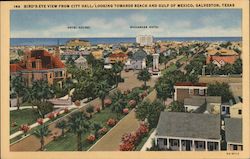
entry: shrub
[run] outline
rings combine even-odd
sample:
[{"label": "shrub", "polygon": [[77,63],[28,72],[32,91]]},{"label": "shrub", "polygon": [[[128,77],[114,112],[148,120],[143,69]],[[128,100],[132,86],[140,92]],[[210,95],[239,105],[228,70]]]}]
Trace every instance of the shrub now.
[{"label": "shrub", "polygon": [[95,109],[96,112],[100,113],[101,110],[99,106],[98,105]]},{"label": "shrub", "polygon": [[133,151],[135,148],[133,144],[127,143],[121,143],[119,146],[120,151]]},{"label": "shrub", "polygon": [[50,112],[52,113],[49,113],[47,117],[50,119],[53,119],[55,117],[55,113],[54,112]]},{"label": "shrub", "polygon": [[136,106],[136,100],[133,100],[133,99],[129,101],[128,105],[133,108]]},{"label": "shrub", "polygon": [[106,98],[104,101],[104,105],[107,106],[111,105],[112,104],[112,100],[110,98]]},{"label": "shrub", "polygon": [[87,141],[91,143],[93,143],[96,139],[95,135],[91,134],[87,137]]},{"label": "shrub", "polygon": [[112,127],[117,124],[116,123],[117,121],[115,119],[111,118],[109,120],[108,118],[107,124],[108,126]]},{"label": "shrub", "polygon": [[108,129],[106,127],[104,127],[102,128],[97,132],[101,135],[103,135],[107,133]]},{"label": "shrub", "polygon": [[24,132],[25,136],[26,134],[29,130],[31,128],[27,125],[29,124],[24,124],[20,126],[20,130]]},{"label": "shrub", "polygon": [[128,108],[124,108],[123,111],[124,114],[128,114],[129,113],[129,109]]},{"label": "shrub", "polygon": [[149,128],[148,124],[144,123],[141,123],[139,128],[137,129],[138,133],[139,131],[141,135],[144,135],[149,132]]},{"label": "shrub", "polygon": [[148,133],[149,129],[148,128],[148,124],[142,123],[141,123],[139,128],[136,131],[136,132],[127,133],[123,135],[121,141],[123,142],[120,145],[120,151],[132,151],[134,150],[136,146],[144,135]]},{"label": "shrub", "polygon": [[43,123],[44,123],[42,118],[38,118],[37,121],[37,122],[39,125],[43,125]]}]

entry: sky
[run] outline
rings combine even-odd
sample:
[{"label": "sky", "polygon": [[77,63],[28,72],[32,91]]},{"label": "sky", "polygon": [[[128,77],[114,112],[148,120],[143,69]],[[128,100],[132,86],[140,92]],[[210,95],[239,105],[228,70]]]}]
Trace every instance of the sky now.
[{"label": "sky", "polygon": [[[155,37],[239,37],[243,34],[241,33],[242,13],[240,9],[218,9],[198,10],[200,9],[192,10],[172,10],[167,10],[15,10],[11,11],[11,38],[67,38],[78,37],[82,38],[93,37],[135,37],[138,35],[152,35]],[[130,26],[146,26],[157,26],[160,28],[154,29],[150,28],[144,29],[130,29]],[[91,29],[68,29],[68,26],[89,26]]]}]

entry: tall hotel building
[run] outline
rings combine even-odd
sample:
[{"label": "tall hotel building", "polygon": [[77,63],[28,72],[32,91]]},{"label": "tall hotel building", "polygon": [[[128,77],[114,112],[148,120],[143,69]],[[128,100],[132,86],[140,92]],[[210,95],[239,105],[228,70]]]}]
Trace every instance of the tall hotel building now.
[{"label": "tall hotel building", "polygon": [[142,46],[145,46],[146,44],[146,46],[154,44],[153,43],[153,36],[149,35],[138,35],[136,38],[136,43],[138,43]]}]

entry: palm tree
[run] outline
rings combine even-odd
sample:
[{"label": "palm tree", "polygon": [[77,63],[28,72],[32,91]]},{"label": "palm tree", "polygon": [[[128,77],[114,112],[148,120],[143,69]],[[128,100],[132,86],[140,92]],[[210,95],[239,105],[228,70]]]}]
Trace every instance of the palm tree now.
[{"label": "palm tree", "polygon": [[81,151],[82,149],[82,134],[88,130],[89,128],[89,124],[86,119],[81,112],[79,112],[72,114],[69,118],[69,124],[68,122],[69,130],[76,134],[77,138],[77,151]]},{"label": "palm tree", "polygon": [[146,82],[150,80],[151,76],[147,69],[146,68],[142,70],[138,73],[137,79],[141,81],[144,81],[144,85],[145,89],[147,88],[146,83]]},{"label": "palm tree", "polygon": [[48,136],[50,133],[51,132],[48,128],[48,127],[43,125],[42,127],[34,132],[35,136],[40,138],[40,143],[41,145],[40,150],[43,151],[44,149],[44,142],[45,144],[44,138]]},{"label": "palm tree", "polygon": [[97,89],[98,93],[97,91],[98,96],[101,100],[101,105],[102,105],[101,109],[104,109],[104,102],[105,98],[108,93],[108,90],[109,86],[106,81],[101,82],[97,87]]},{"label": "palm tree", "polygon": [[121,64],[116,62],[112,67],[112,71],[115,75],[116,83],[116,88],[118,85],[118,73],[120,73],[121,72],[123,68]]},{"label": "palm tree", "polygon": [[24,92],[24,97],[23,97],[27,102],[31,104],[32,108],[33,110],[34,108],[34,106],[32,101],[35,100],[36,96],[35,98],[35,90],[31,88],[25,88],[24,90],[25,94]]},{"label": "palm tree", "polygon": [[24,90],[25,87],[23,78],[20,76],[16,76],[11,82],[11,88],[12,86],[14,93],[15,91],[17,102],[17,110],[21,109],[20,108],[20,96],[23,94]]},{"label": "palm tree", "polygon": [[91,105],[89,105],[88,107],[87,105],[86,112],[89,113],[90,117],[91,118],[92,118],[92,114],[94,111],[94,107]]},{"label": "palm tree", "polygon": [[64,138],[65,135],[65,131],[64,131],[67,126],[67,124],[65,120],[61,120],[56,123],[56,127],[61,129],[62,131],[62,135]]},{"label": "palm tree", "polygon": [[119,118],[119,114],[121,114],[124,107],[121,103],[117,102],[115,102],[115,103],[111,105],[111,111],[116,113],[117,117],[117,120]]},{"label": "palm tree", "polygon": [[91,128],[93,131],[96,137],[98,137],[99,136],[98,131],[102,128],[101,124],[94,122],[91,126]]},{"label": "palm tree", "polygon": [[50,97],[51,97],[52,93],[52,89],[49,87],[47,82],[42,80],[38,80],[34,82],[33,81],[32,88],[35,92],[35,97],[39,100],[44,101]]}]

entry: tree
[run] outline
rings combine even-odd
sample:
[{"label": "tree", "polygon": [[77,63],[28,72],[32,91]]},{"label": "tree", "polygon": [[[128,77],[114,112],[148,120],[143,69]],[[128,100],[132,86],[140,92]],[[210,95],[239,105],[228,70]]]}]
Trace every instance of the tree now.
[{"label": "tree", "polygon": [[233,65],[234,69],[234,73],[237,74],[242,74],[242,60],[239,58],[238,58]]},{"label": "tree", "polygon": [[233,98],[232,92],[231,92],[228,84],[226,83],[220,83],[216,82],[215,84],[210,84],[209,83],[207,92],[208,96],[221,96],[222,100],[222,102],[227,102],[231,99]]},{"label": "tree", "polygon": [[49,130],[47,126],[43,125],[42,126],[42,127],[34,132],[35,136],[39,138],[40,138],[40,143],[41,145],[40,150],[43,151],[44,149],[44,142],[45,144],[44,138],[48,136],[49,135],[51,131]]},{"label": "tree", "polygon": [[51,86],[50,88],[47,81],[40,80],[36,80],[38,81],[34,81],[32,84],[32,89],[34,90],[36,99],[38,100],[45,101],[49,98],[51,98],[53,96],[54,92],[53,93]]},{"label": "tree", "polygon": [[150,127],[152,128],[156,126],[161,112],[162,111],[166,108],[165,107],[160,101],[156,100],[152,103],[151,104],[149,100],[145,100],[139,104],[136,108],[135,110],[136,114],[136,118],[142,121],[143,121],[147,120],[149,124]]},{"label": "tree", "polygon": [[116,81],[115,79],[116,83],[116,88],[118,85],[118,74],[121,73],[122,69],[123,71],[123,67],[121,63],[117,63],[117,61],[114,65],[113,63],[112,69],[111,69],[114,74]]},{"label": "tree", "polygon": [[91,105],[89,105],[88,107],[87,105],[86,112],[90,114],[90,119],[92,116],[93,111],[94,113],[94,107]]},{"label": "tree", "polygon": [[137,79],[141,81],[144,81],[144,88],[146,89],[147,88],[146,83],[146,82],[150,80],[151,76],[149,72],[148,73],[148,69],[144,68],[146,69],[141,70],[138,74]]},{"label": "tree", "polygon": [[170,93],[169,89],[170,91],[168,83],[160,83],[155,86],[156,87],[157,95],[158,98],[163,100],[163,102],[164,104],[168,97],[171,97],[171,91]]},{"label": "tree", "polygon": [[54,107],[54,106],[51,102],[43,101],[34,100],[33,103],[33,105],[36,105],[37,107],[38,112],[42,118],[44,118],[46,114],[47,114],[53,111]]},{"label": "tree", "polygon": [[[179,70],[175,70],[173,71],[164,73],[162,77],[157,81],[156,86],[157,94],[160,96],[157,96],[161,98],[163,96],[160,94],[165,93],[167,93],[164,95],[168,96],[163,98],[167,99],[165,98],[170,97],[168,98],[172,97],[173,99],[174,93],[174,86],[176,82],[181,82],[186,81],[186,77],[184,73]],[[165,92],[160,92],[163,91],[163,90],[160,89],[161,85],[164,89],[164,91]]]},{"label": "tree", "polygon": [[56,127],[62,130],[62,135],[64,138],[65,134],[65,131],[64,131],[67,126],[67,124],[65,120],[61,120],[56,123]]},{"label": "tree", "polygon": [[185,108],[183,103],[177,101],[173,101],[170,105],[171,106],[169,106],[172,112],[185,112]]},{"label": "tree", "polygon": [[86,132],[89,128],[89,124],[86,119],[81,112],[77,112],[73,114],[69,117],[68,125],[69,127],[69,131],[72,131],[75,135],[76,133],[77,140],[76,138],[77,146],[77,151],[81,151],[82,149],[82,134]]},{"label": "tree", "polygon": [[181,66],[180,62],[178,61],[177,60],[175,64],[177,68],[180,68]]},{"label": "tree", "polygon": [[94,122],[91,126],[92,131],[94,131],[94,134],[97,138],[99,135],[99,133],[98,133],[101,128],[102,128],[101,124]]},{"label": "tree", "polygon": [[108,90],[109,86],[106,81],[102,81],[104,82],[99,83],[97,87],[97,91],[99,91],[97,93],[99,98],[101,99],[101,103],[102,107],[101,109],[104,109],[104,102],[105,98],[108,93]]},{"label": "tree", "polygon": [[32,105],[32,109],[34,109],[34,106],[32,101],[35,100],[36,96],[35,98],[35,90],[31,88],[25,88],[24,91],[25,92],[23,97],[25,101],[26,101]]},{"label": "tree", "polygon": [[17,110],[21,109],[20,108],[20,97],[23,95],[25,87],[24,83],[24,79],[20,76],[17,76],[13,78],[11,82],[11,86],[16,95],[17,103]]},{"label": "tree", "polygon": [[153,56],[151,55],[147,55],[146,58],[147,67],[152,67],[153,65]]},{"label": "tree", "polygon": [[211,62],[212,63],[209,63],[206,67],[206,72],[211,75],[215,73],[215,68],[218,66],[216,65],[215,64]]},{"label": "tree", "polygon": [[115,101],[115,103],[111,105],[111,111],[116,113],[117,117],[118,120],[120,114],[121,114],[124,107],[122,104],[117,101],[116,103]]},{"label": "tree", "polygon": [[226,63],[225,65],[221,67],[222,73],[223,74],[227,75],[231,74],[235,72],[234,69],[233,65],[229,63]]}]

